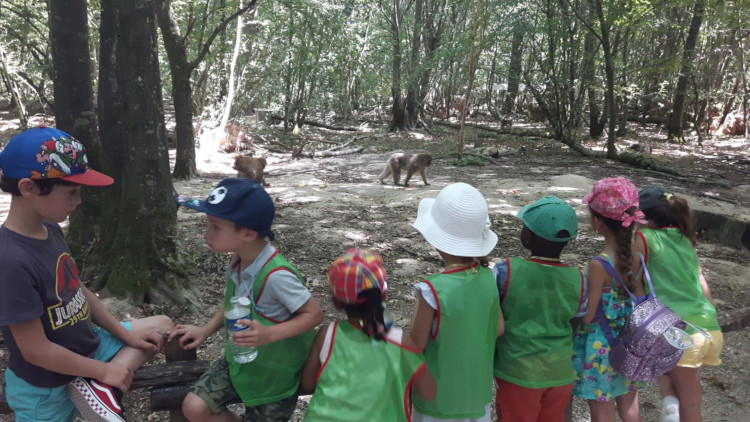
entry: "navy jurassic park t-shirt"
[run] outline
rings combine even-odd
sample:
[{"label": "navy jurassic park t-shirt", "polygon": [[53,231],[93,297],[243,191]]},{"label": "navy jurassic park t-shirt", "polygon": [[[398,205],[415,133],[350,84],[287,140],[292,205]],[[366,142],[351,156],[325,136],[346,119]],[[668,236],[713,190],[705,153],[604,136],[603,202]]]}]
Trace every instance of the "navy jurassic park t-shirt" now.
[{"label": "navy jurassic park t-shirt", "polygon": [[72,377],[47,370],[25,361],[19,350],[8,326],[39,319],[49,340],[78,354],[92,357],[100,342],[93,329],[89,305],[81,288],[79,274],[60,227],[56,224],[45,222],[49,235],[47,239],[41,240],[20,235],[4,227],[0,227],[0,330],[10,352],[9,368],[20,378],[33,385],[40,387],[54,387],[66,384]]}]

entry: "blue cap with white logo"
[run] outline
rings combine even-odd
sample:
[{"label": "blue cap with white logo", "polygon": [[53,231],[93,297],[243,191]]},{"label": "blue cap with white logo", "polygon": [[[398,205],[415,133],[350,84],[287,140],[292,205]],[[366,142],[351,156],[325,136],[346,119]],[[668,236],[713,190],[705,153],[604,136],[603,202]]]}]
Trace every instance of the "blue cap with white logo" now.
[{"label": "blue cap with white logo", "polygon": [[274,236],[271,227],[275,214],[275,208],[272,200],[264,188],[254,180],[243,178],[225,178],[212,191],[205,200],[200,200],[181,196],[177,198],[179,204],[204,213],[231,221],[238,225],[258,232],[259,236],[273,240]]}]

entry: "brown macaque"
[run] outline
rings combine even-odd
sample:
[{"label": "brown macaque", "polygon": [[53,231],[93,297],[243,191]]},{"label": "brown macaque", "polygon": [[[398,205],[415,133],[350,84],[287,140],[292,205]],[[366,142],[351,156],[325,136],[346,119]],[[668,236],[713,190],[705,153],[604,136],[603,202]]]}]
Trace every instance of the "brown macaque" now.
[{"label": "brown macaque", "polygon": [[401,170],[406,170],[407,173],[404,182],[404,186],[408,186],[409,180],[415,173],[419,172],[425,185],[429,185],[426,178],[425,168],[430,166],[432,161],[432,155],[428,153],[419,153],[411,155],[400,153],[392,154],[388,160],[385,168],[378,178],[382,184],[386,183],[382,180],[393,174],[394,185],[399,185]]},{"label": "brown macaque", "polygon": [[245,155],[236,155],[233,168],[238,171],[238,177],[251,179],[256,181],[262,185],[267,186],[264,179],[264,169],[267,163],[265,157],[261,157],[257,158]]}]

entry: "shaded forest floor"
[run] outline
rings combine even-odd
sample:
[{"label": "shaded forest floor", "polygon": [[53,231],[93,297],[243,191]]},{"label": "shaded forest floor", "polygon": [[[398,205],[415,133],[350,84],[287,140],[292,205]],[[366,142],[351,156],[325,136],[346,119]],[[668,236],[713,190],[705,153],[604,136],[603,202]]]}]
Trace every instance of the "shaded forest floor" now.
[{"label": "shaded forest floor", "polygon": [[[638,169],[602,159],[583,157],[553,140],[492,134],[471,130],[467,133],[467,148],[477,143],[511,152],[524,145],[526,151],[495,159],[496,164],[480,166],[457,166],[449,154],[456,150],[456,132],[436,126],[433,136],[421,132],[385,134],[382,128],[354,134],[305,127],[300,135],[285,135],[277,128],[262,128],[255,142],[255,156],[268,154],[267,188],[276,203],[275,246],[308,278],[313,296],[326,312],[326,323],[340,316],[331,305],[325,275],[328,264],[349,247],[375,248],[383,255],[389,276],[389,308],[396,313],[396,324],[407,328],[413,311],[413,283],[441,269],[441,259],[412,226],[420,198],[435,197],[442,187],[455,182],[467,182],[478,188],[489,201],[493,230],[499,235],[499,243],[490,256],[490,263],[506,257],[527,255],[519,240],[521,224],[514,216],[520,207],[550,193],[567,200],[576,208],[580,219],[579,236],[564,249],[562,259],[581,268],[603,248],[603,239],[590,230],[588,212],[580,201],[597,179],[620,175],[630,178],[639,188],[656,185],[666,186],[708,206],[731,207],[733,213],[750,214],[749,156],[750,142],[734,138],[704,140],[704,146],[663,144],[657,129],[635,127],[618,145],[625,150],[632,142],[654,146],[652,157],[682,173],[682,178]],[[223,272],[228,256],[212,253],[203,242],[204,215],[182,209],[178,213],[178,237],[182,260],[192,269],[190,280],[204,309],[197,315],[189,314],[179,307],[167,305],[131,306],[121,301],[107,298],[106,303],[120,318],[165,313],[178,323],[204,324],[215,312],[223,294]],[[726,334],[722,367],[708,367],[703,373],[705,420],[710,422],[750,420],[750,409],[744,398],[750,381],[750,328]],[[721,245],[713,239],[699,238],[699,257],[720,310],[750,306],[750,251]],[[407,189],[376,181],[390,152],[431,152],[436,158],[427,172],[431,186],[423,186],[418,175]],[[218,154],[212,163],[198,162],[200,177],[189,181],[177,181],[174,186],[179,194],[204,198],[222,178],[237,174],[232,169],[233,154]],[[362,153],[334,157],[292,160],[289,154],[267,153],[266,146],[297,145],[303,138],[309,142],[304,151],[322,150],[351,141],[357,138],[349,147],[364,146]],[[167,421],[167,412],[149,413],[146,392],[127,393],[125,402],[132,421]],[[652,385],[641,394],[643,420],[658,421],[659,408],[658,391]],[[199,359],[214,359],[221,356],[224,344],[223,335],[215,334],[198,351]],[[589,421],[587,406],[583,400],[574,401],[574,422]],[[301,397],[294,420],[301,420],[310,397]],[[588,143],[589,148],[603,150],[604,141]]]}]

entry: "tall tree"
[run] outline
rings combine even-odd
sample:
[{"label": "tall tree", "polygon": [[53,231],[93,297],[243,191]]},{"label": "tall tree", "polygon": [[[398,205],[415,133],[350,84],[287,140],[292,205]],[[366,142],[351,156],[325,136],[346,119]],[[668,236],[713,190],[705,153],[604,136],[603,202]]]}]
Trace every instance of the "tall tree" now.
[{"label": "tall tree", "polygon": [[[111,97],[119,102],[120,133],[110,139],[103,139],[103,150],[107,152],[107,167],[114,178],[119,181],[116,189],[107,192],[104,199],[108,203],[102,221],[111,221],[114,226],[101,233],[102,257],[105,264],[102,281],[110,292],[128,295],[134,300],[185,304],[190,297],[180,286],[181,277],[186,274],[175,266],[176,247],[174,241],[176,218],[176,203],[170,175],[163,111],[157,45],[156,18],[148,0],[135,0],[127,2],[102,1],[102,18],[114,21],[116,30],[112,34],[106,27],[101,35],[115,36],[114,45],[111,38],[102,40],[109,50],[103,60],[110,65],[114,56],[115,71],[106,74],[115,76],[116,86],[107,85],[116,92]],[[112,123],[109,115],[106,124]]]},{"label": "tall tree", "polygon": [[508,73],[508,79],[507,90],[502,109],[503,114],[509,114],[514,111],[515,103],[519,90],[519,86],[522,70],[523,48],[522,49],[524,36],[527,29],[522,21],[519,19],[514,22],[513,36],[511,44],[510,61]]},{"label": "tall tree", "polygon": [[[179,25],[172,9],[170,0],[156,0],[156,13],[169,63],[169,67],[172,80],[172,94],[175,110],[177,147],[174,171],[174,177],[180,179],[188,179],[196,175],[195,146],[193,127],[192,87],[190,82],[191,74],[204,59],[208,53],[214,40],[225,28],[228,24],[238,16],[255,7],[257,0],[251,0],[248,4],[226,18],[217,25],[205,42],[198,48],[199,52],[193,60],[188,60],[187,40],[188,32],[185,36],[181,35]],[[216,148],[215,143],[207,146],[207,148]]]},{"label": "tall tree", "polygon": [[463,106],[462,108],[465,112],[460,113],[460,126],[458,140],[458,153],[462,155],[463,151],[465,134],[465,118],[468,113],[468,109],[480,56],[484,48],[486,38],[487,14],[486,3],[482,0],[477,0],[472,2],[471,19],[471,24],[470,47],[468,58],[468,65],[467,86],[463,101]]},{"label": "tall tree", "polygon": [[5,53],[1,44],[0,47],[0,75],[11,97],[11,105],[14,105],[17,110],[21,127],[27,127],[28,121],[28,114],[24,105],[21,96],[20,91],[15,81],[11,75]]},{"label": "tall tree", "polygon": [[611,43],[610,34],[612,23],[610,17],[605,17],[602,0],[594,0],[594,5],[599,25],[600,32],[599,37],[604,57],[605,66],[606,84],[607,87],[605,96],[606,106],[608,114],[607,158],[615,158],[617,154],[615,146],[617,119],[618,110],[615,95],[615,79],[614,56],[613,48]]},{"label": "tall tree", "polygon": [[668,125],[668,138],[670,142],[676,142],[680,143],[684,142],[682,126],[683,126],[684,105],[686,96],[687,86],[691,78],[692,73],[695,48],[705,9],[705,5],[703,0],[697,0],[694,5],[692,17],[683,52],[681,68],[674,94],[673,101],[673,108]]},{"label": "tall tree", "polygon": [[418,97],[419,88],[418,83],[419,69],[419,61],[422,37],[423,19],[423,8],[424,0],[415,0],[414,22],[411,43],[411,51],[409,59],[409,77],[407,81],[406,112],[406,116],[408,116],[410,127],[414,126],[418,118],[418,111],[420,99]]},{"label": "tall tree", "polygon": [[[93,88],[93,76],[89,47],[87,2],[64,0],[49,0],[48,5],[50,40],[54,73],[54,85],[55,119],[57,128],[69,133],[83,143],[87,150],[88,159],[95,169],[99,165],[100,144],[97,131],[97,120]],[[100,192],[93,189],[85,189],[83,196],[83,201],[71,218],[68,240],[74,257],[79,258],[82,249],[95,239],[98,230],[97,217],[100,213]]]},{"label": "tall tree", "polygon": [[391,39],[391,77],[392,119],[389,128],[390,132],[407,130],[409,126],[408,118],[402,92],[403,76],[403,63],[402,28],[405,14],[413,4],[413,0],[380,0],[379,5]]}]

